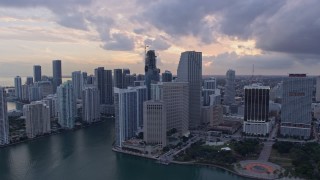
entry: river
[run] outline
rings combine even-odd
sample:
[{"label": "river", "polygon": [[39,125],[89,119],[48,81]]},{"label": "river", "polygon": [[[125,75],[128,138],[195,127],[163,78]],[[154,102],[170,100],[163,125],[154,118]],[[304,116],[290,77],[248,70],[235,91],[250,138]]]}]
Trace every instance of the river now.
[{"label": "river", "polygon": [[111,150],[114,134],[114,120],[110,120],[87,128],[42,138],[32,141],[0,149],[0,180],[95,180],[221,180],[243,180],[244,178],[233,175],[223,170],[213,168],[179,165],[170,164],[168,166],[155,163],[154,161],[128,155],[116,153]]}]

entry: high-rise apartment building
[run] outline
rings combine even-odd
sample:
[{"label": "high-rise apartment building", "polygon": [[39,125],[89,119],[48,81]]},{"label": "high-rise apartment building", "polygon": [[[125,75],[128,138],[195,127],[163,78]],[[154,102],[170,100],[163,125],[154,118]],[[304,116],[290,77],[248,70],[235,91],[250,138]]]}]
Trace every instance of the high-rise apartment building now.
[{"label": "high-rise apartment building", "polygon": [[51,94],[53,94],[53,86],[51,81],[41,81],[34,83],[35,88],[36,87],[39,87],[40,89],[40,98],[43,98]]},{"label": "high-rise apartment building", "polygon": [[147,88],[148,100],[152,99],[151,98],[151,84],[159,82],[160,78],[159,72],[160,74],[160,69],[157,68],[156,63],[156,57],[155,52],[154,50],[150,50],[146,53],[145,62],[145,84]]},{"label": "high-rise apartment building", "polygon": [[39,135],[42,135],[46,133],[50,133],[51,129],[50,120],[50,109],[48,105],[41,101],[36,101],[29,104],[27,104],[23,106],[23,114],[25,118],[26,122],[26,133],[28,137],[29,138],[33,138]]},{"label": "high-rise apartment building", "polygon": [[216,79],[212,77],[212,78],[204,80],[204,83],[203,88],[206,89],[210,89],[215,90],[216,88]]},{"label": "high-rise apartment building", "polygon": [[21,78],[20,76],[16,76],[14,79],[15,90],[15,94],[18,99],[21,100],[22,98],[22,85]]},{"label": "high-rise apartment building", "polygon": [[167,130],[166,119],[167,118],[166,113],[167,112],[165,104],[163,101],[159,101],[152,100],[144,102],[143,115],[144,123],[144,141],[149,145],[161,145],[162,148],[166,146],[166,134]]},{"label": "high-rise apartment building", "polygon": [[202,89],[202,98],[203,96],[202,105],[205,106],[209,106],[210,104],[210,95],[215,94],[215,91],[217,90],[211,89]]},{"label": "high-rise apartment building", "polygon": [[97,87],[95,86],[88,86],[84,88],[82,92],[82,118],[84,122],[91,123],[96,122],[100,120],[100,102],[99,91]]},{"label": "high-rise apartment building", "polygon": [[130,69],[123,69],[122,72],[123,70],[122,74],[123,72],[122,76],[123,80],[122,81],[122,88],[124,88],[124,89],[128,87],[130,83],[130,77],[132,77],[130,74]]},{"label": "high-rise apartment building", "polygon": [[137,94],[135,90],[133,89],[126,89],[114,88],[114,93],[115,115],[115,145],[119,147],[122,147],[122,143],[126,140],[130,139],[130,138],[134,137],[137,130]]},{"label": "high-rise apartment building", "polygon": [[59,109],[57,105],[58,101],[57,100],[57,96],[56,94],[52,94],[50,95],[49,95],[42,100],[42,102],[44,102],[48,107],[49,105],[50,113],[50,118],[53,119],[57,118],[58,116],[58,111]]},{"label": "high-rise apartment building", "polygon": [[284,79],[282,87],[283,89],[281,115],[281,122],[280,131],[281,135],[285,136],[298,137],[302,137],[305,139],[309,139],[311,132],[311,123],[312,119],[311,112],[312,97],[313,85],[313,79],[305,75],[307,74],[290,74],[288,78]]},{"label": "high-rise apartment building", "polygon": [[31,85],[24,84],[23,86],[22,84],[22,95],[21,100],[24,101],[29,101],[29,90],[30,86],[33,86]]},{"label": "high-rise apartment building", "polygon": [[142,129],[143,125],[143,104],[147,99],[147,90],[146,86],[138,86],[136,87],[128,87],[131,89],[135,90],[137,95],[137,127],[138,129]]},{"label": "high-rise apartment building", "polygon": [[122,89],[120,88],[123,88],[123,82],[124,78],[123,77],[123,73],[122,69],[114,69],[114,87]]},{"label": "high-rise apartment building", "polygon": [[42,76],[41,67],[40,65],[34,65],[33,68],[33,72],[34,82],[42,81],[41,80]]},{"label": "high-rise apartment building", "polygon": [[58,122],[63,128],[70,129],[74,128],[75,120],[77,114],[76,109],[76,102],[75,97],[73,94],[73,89],[71,80],[60,85],[57,90],[58,104],[58,109],[59,107],[58,114]]},{"label": "high-rise apartment building", "polygon": [[33,83],[33,77],[27,77],[26,80],[25,84],[28,85],[32,85]]},{"label": "high-rise apartment building", "polygon": [[95,69],[95,80],[94,84],[98,87],[100,94],[100,104],[113,104],[113,88],[112,71],[110,70],[104,70],[104,68],[103,67],[99,67]]},{"label": "high-rise apartment building", "polygon": [[40,87],[35,84],[30,86],[29,87],[28,93],[29,98],[28,98],[30,102],[35,101],[41,100],[42,98],[42,92]]},{"label": "high-rise apartment building", "polygon": [[106,104],[111,105],[115,104],[114,103],[113,94],[113,85],[112,70],[107,70],[105,71],[106,75]]},{"label": "high-rise apartment building", "polygon": [[62,69],[61,60],[54,60],[52,61],[53,73],[53,92],[56,93],[57,89],[57,87],[61,85],[62,83]]},{"label": "high-rise apartment building", "polygon": [[234,102],[235,104],[235,93],[236,95],[235,88],[235,71],[230,69],[229,69],[226,74],[226,80],[225,91],[224,100],[224,104],[229,105],[233,104]]},{"label": "high-rise apartment building", "polygon": [[166,70],[163,74],[162,72],[162,82],[172,82],[172,79],[173,77],[171,72]]},{"label": "high-rise apartment building", "polygon": [[250,135],[265,135],[269,134],[272,128],[272,125],[269,120],[269,99],[270,87],[268,86],[263,86],[256,84],[252,84],[254,85],[244,87],[245,95],[245,100],[244,119],[243,132]]},{"label": "high-rise apartment building", "polygon": [[72,73],[72,79],[73,91],[75,92],[73,92],[76,98],[77,99],[81,99],[82,95],[82,91],[81,78],[81,71],[75,71],[73,72]]},{"label": "high-rise apartment building", "polygon": [[81,88],[80,86],[81,92],[85,87],[87,84],[88,86],[88,76],[87,72],[83,72],[82,71],[80,80],[80,84]]},{"label": "high-rise apartment building", "polygon": [[131,86],[132,88],[134,85],[135,80],[136,82],[136,75],[135,74],[129,75],[131,74],[126,74],[124,78],[124,83],[123,88],[127,88]]},{"label": "high-rise apartment building", "polygon": [[188,51],[181,53],[180,61],[178,67],[177,74],[179,83],[180,82],[189,82],[189,129],[193,129],[197,128],[200,124],[201,120],[201,93],[202,71],[202,52]]},{"label": "high-rise apartment building", "polygon": [[7,106],[6,93],[5,88],[1,87],[0,88],[0,145],[10,144],[8,143],[10,142],[9,135],[9,123],[7,111]]}]

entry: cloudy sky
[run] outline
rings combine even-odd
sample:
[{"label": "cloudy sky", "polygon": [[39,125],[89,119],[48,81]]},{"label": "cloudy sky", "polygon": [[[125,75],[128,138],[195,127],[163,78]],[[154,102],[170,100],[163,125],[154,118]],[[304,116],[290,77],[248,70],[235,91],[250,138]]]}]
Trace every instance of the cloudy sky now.
[{"label": "cloudy sky", "polygon": [[285,75],[292,72],[305,72],[311,75],[320,75],[320,0],[314,0],[151,0],[24,0],[0,0],[0,76],[32,75],[32,66],[39,63],[43,68],[43,74],[51,74],[51,62],[54,58],[63,60],[63,75],[69,75],[72,71],[80,70],[92,73],[94,68],[103,66],[107,69],[122,68],[130,68],[133,72],[142,73],[144,68],[143,61],[144,45],[148,44],[150,48],[156,50],[158,57],[158,65],[162,71],[169,70],[175,74],[181,51],[192,50],[203,52],[203,74],[217,75],[224,74],[230,68],[235,69],[237,74],[251,74],[253,63],[257,74],[276,75]]}]

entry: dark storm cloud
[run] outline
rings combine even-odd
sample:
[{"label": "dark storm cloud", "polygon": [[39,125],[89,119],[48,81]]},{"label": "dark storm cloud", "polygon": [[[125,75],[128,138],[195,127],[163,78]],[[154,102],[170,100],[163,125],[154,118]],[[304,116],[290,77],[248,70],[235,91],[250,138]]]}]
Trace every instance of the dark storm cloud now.
[{"label": "dark storm cloud", "polygon": [[320,0],[310,0],[306,1],[299,1],[295,2],[287,1],[286,6],[284,6],[275,14],[266,20],[256,24],[255,28],[256,28],[257,47],[265,50],[291,53],[298,54],[315,54],[320,55],[320,47],[319,43],[320,39],[320,9],[319,11],[320,4]]},{"label": "dark storm cloud", "polygon": [[124,34],[119,33],[113,34],[110,33],[110,30],[115,24],[112,18],[104,16],[100,16],[93,13],[84,9],[93,3],[93,0],[1,0],[0,5],[3,6],[16,8],[37,7],[43,7],[49,9],[56,17],[56,23],[65,27],[70,28],[87,31],[91,27],[95,28],[99,34],[100,40],[104,43],[100,46],[104,49],[109,50],[132,50],[134,47],[134,43],[133,39]]},{"label": "dark storm cloud", "polygon": [[[218,32],[224,35],[227,35],[233,38],[248,39],[255,39],[257,43],[257,47],[263,50],[268,51],[303,54],[315,54],[320,55],[320,13],[319,9],[320,5],[320,0],[297,1],[285,0],[281,1],[277,0],[247,0],[243,1],[235,0],[204,0],[200,1],[196,0],[183,0],[167,1],[163,0],[152,4],[148,7],[140,18],[152,24],[157,28],[173,36],[182,36],[192,35],[198,37],[202,42],[207,44],[213,42],[215,38],[212,33]],[[214,21],[206,21],[210,15],[214,17]]]},{"label": "dark storm cloud", "polygon": [[251,69],[252,65],[254,64],[256,68],[259,68],[265,70],[279,70],[289,68],[293,66],[294,66],[294,62],[295,58],[294,58],[289,55],[282,53],[269,53],[261,55],[244,55],[240,56],[233,52],[234,53],[223,53],[216,56],[204,56],[203,59],[204,62],[213,62],[212,64],[213,66],[230,67],[243,69],[244,68]]}]

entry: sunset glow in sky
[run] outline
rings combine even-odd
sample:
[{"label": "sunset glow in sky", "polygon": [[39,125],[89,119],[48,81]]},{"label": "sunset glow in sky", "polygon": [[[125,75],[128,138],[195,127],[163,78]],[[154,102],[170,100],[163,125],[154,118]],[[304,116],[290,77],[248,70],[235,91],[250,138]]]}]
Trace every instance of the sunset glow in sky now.
[{"label": "sunset glow in sky", "polygon": [[51,63],[52,59],[61,59],[63,63],[63,75],[70,75],[72,71],[80,70],[92,73],[94,68],[102,66],[107,69],[122,68],[130,68],[132,72],[143,73],[144,66],[143,61],[144,45],[147,44],[158,53],[158,65],[162,71],[169,70],[175,75],[181,51],[192,50],[203,52],[203,74],[210,75],[224,74],[230,68],[235,69],[237,74],[251,74],[252,64],[254,64],[256,74],[277,75],[285,75],[291,72],[306,73],[313,75],[320,75],[320,0],[314,0],[225,0],[99,0],[0,0],[0,76],[23,76],[32,75],[32,66],[38,64],[42,66],[43,74],[52,75]]}]

